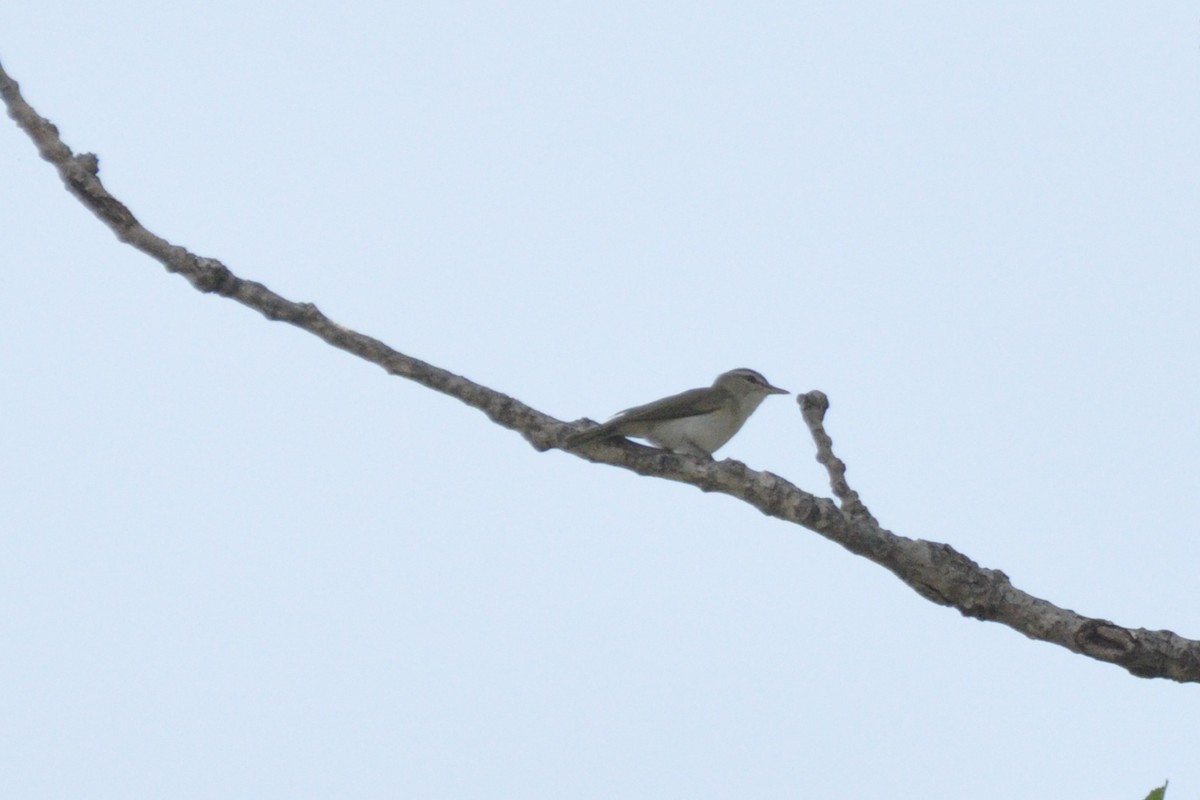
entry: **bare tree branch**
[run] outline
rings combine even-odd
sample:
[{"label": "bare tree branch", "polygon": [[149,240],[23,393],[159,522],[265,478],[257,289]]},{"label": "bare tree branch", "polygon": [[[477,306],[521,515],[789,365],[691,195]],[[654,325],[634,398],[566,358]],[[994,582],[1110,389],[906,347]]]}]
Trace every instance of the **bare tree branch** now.
[{"label": "bare tree branch", "polygon": [[[957,608],[964,616],[1000,622],[1033,639],[1050,642],[1095,659],[1117,664],[1139,677],[1163,677],[1182,682],[1200,682],[1200,643],[1165,631],[1125,628],[1105,620],[1085,617],[1014,588],[1004,572],[983,568],[948,545],[899,536],[881,527],[845,481],[845,464],[833,454],[831,441],[822,424],[828,401],[821,392],[812,392],[798,399],[841,507],[798,488],[780,476],[751,469],[731,458],[720,462],[680,455],[623,441],[596,441],[570,451],[590,461],[621,467],[643,475],[660,477],[736,497],[770,516],[805,527],[890,570],[927,600]],[[219,261],[196,255],[146,230],[125,205],[110,194],[100,182],[98,158],[91,154],[75,155],[59,136],[58,130],[25,102],[16,83],[0,66],[0,91],[10,115],[34,142],[43,158],[55,166],[66,187],[122,240],[155,259],[170,272],[182,275],[199,291],[226,296],[262,313],[267,319],[285,321],[388,371],[455,398],[485,413],[493,422],[520,433],[539,451],[562,447],[575,426],[540,412],[511,397],[393,349],[379,341],[333,322],[312,304],[292,302],[259,283],[238,277]]]},{"label": "bare tree branch", "polygon": [[842,510],[854,519],[864,519],[877,526],[877,522],[860,499],[858,493],[851,489],[845,477],[846,464],[832,452],[832,438],[826,433],[823,423],[829,404],[827,396],[818,389],[796,397],[801,412],[817,447],[816,460],[824,466],[829,474],[831,487],[835,495],[841,503]]}]

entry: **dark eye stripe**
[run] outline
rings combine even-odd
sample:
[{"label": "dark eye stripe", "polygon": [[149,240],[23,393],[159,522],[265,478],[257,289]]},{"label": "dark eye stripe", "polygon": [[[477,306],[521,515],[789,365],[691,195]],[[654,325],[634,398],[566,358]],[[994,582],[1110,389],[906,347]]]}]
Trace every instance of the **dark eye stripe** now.
[{"label": "dark eye stripe", "polygon": [[769,386],[769,384],[762,375],[753,370],[747,369],[743,369],[735,371],[736,374],[743,379],[760,386]]}]

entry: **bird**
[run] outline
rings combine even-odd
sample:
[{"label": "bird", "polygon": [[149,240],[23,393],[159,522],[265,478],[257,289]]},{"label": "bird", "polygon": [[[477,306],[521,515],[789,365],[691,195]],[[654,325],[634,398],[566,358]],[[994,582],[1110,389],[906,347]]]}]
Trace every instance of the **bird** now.
[{"label": "bird", "polygon": [[606,422],[573,434],[565,443],[572,448],[601,439],[625,436],[645,439],[658,446],[676,453],[708,458],[732,438],[767,396],[774,394],[789,394],[788,390],[772,386],[762,374],[752,369],[740,368],[720,374],[710,387],[693,389],[623,411]]}]

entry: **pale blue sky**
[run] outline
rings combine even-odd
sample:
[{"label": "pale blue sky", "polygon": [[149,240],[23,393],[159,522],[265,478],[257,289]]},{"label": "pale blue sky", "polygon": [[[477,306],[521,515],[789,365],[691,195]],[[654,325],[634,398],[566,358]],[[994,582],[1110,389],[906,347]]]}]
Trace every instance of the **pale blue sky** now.
[{"label": "pale blue sky", "polygon": [[[568,419],[605,415],[748,365],[793,392],[822,388],[833,400],[828,424],[851,481],[887,528],[949,543],[1032,593],[1088,615],[1200,637],[1197,516],[1200,160],[1200,15],[1192,3],[963,4],[631,3],[34,3],[0,5],[0,60],[74,149],[99,153],[103,180],[153,231],[394,346]],[[1197,687],[1142,679],[925,602],[880,568],[729,499],[532,449],[475,412],[221,299],[201,295],[113,237],[69,196],[12,123],[0,126],[5,290],[0,295],[0,475],[0,795],[24,798],[434,798],[1027,797],[1138,798],[1169,777],[1172,797],[1200,797]],[[772,398],[721,454],[829,494],[794,402]]]}]

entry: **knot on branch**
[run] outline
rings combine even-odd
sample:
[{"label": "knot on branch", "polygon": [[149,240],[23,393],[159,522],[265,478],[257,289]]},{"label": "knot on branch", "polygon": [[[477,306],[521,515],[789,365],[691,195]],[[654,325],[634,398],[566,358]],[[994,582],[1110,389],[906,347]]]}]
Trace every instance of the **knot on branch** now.
[{"label": "knot on branch", "polygon": [[1091,619],[1084,623],[1075,634],[1075,643],[1082,652],[1107,660],[1117,660],[1130,654],[1137,647],[1137,643],[1129,631],[1106,620]]},{"label": "knot on branch", "polygon": [[828,397],[821,390],[813,390],[797,396],[797,401],[806,420],[812,418],[818,421],[822,421],[829,407]]},{"label": "knot on branch", "polygon": [[87,172],[96,177],[99,172],[99,160],[97,155],[93,153],[84,153],[76,156],[75,160],[78,165]]},{"label": "knot on branch", "polygon": [[199,290],[206,293],[213,293],[227,297],[232,295],[236,289],[238,280],[226,266],[216,259],[199,257],[195,261],[195,270],[188,277],[191,283]]}]

